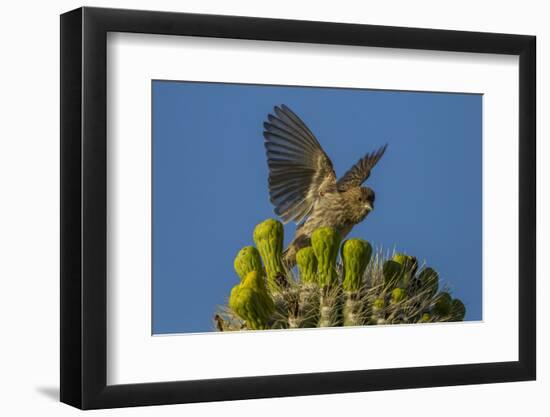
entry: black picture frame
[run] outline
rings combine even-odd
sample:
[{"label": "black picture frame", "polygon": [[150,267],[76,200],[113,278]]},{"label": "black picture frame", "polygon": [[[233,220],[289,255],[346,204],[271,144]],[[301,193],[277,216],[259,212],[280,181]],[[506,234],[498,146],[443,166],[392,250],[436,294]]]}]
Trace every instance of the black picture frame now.
[{"label": "black picture frame", "polygon": [[[163,12],[93,8],[84,7],[61,15],[61,358],[61,401],[82,409],[89,409],[321,394],[532,380],[536,378],[536,130],[536,38],[532,36],[287,20]],[[519,361],[507,362],[267,376],[120,385],[107,385],[106,301],[107,185],[106,39],[108,32],[121,32],[277,41],[518,55],[519,62]]]}]

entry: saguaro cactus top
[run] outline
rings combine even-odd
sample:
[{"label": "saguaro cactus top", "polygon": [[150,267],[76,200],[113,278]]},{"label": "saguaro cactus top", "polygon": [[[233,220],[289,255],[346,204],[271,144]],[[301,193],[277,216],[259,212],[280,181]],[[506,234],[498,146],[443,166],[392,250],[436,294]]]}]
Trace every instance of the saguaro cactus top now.
[{"label": "saguaro cactus top", "polygon": [[[221,307],[215,317],[216,328],[221,331],[300,328],[437,322],[465,320],[466,309],[461,300],[455,299],[447,292],[439,291],[439,274],[433,269],[425,266],[417,273],[418,264],[414,257],[400,253],[395,254],[389,259],[385,258],[381,249],[373,258],[371,245],[363,239],[349,239],[340,246],[340,235],[334,228],[322,227],[312,232],[311,246],[299,249],[295,256],[300,275],[295,276],[284,268],[282,261],[283,227],[279,221],[268,219],[255,228],[253,237],[257,246],[248,246],[241,249],[234,260],[234,268],[242,281],[232,289],[227,307]],[[342,257],[342,269],[336,263],[339,249]]]}]

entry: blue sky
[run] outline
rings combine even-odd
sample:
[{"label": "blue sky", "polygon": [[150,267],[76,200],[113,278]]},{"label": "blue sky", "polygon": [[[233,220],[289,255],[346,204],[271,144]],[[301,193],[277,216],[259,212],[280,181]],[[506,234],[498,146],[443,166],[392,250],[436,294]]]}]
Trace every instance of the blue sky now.
[{"label": "blue sky", "polygon": [[[365,154],[388,142],[388,149],[366,183],[376,191],[376,209],[348,235],[367,239],[376,247],[401,251],[414,255],[439,271],[442,280],[450,285],[453,295],[463,300],[467,308],[466,320],[481,320],[482,278],[482,95],[229,84],[153,81],[153,334],[211,331],[216,305],[225,304],[231,288],[239,281],[233,269],[233,258],[240,248],[252,244],[252,230],[257,223],[274,215],[267,188],[268,174],[261,125],[274,105],[287,104],[310,127],[333,162],[338,177]],[[285,241],[289,243],[294,231],[294,223],[285,226]]]}]

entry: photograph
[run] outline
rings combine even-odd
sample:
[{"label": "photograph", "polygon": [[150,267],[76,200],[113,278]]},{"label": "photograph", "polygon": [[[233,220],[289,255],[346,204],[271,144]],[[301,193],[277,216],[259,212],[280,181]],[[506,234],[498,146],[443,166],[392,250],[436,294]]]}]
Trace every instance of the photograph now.
[{"label": "photograph", "polygon": [[152,335],[216,332],[282,330],[352,326],[437,325],[483,320],[482,231],[482,204],[483,94],[436,91],[411,91],[283,85],[246,84],[155,79],[151,81],[152,136]]}]

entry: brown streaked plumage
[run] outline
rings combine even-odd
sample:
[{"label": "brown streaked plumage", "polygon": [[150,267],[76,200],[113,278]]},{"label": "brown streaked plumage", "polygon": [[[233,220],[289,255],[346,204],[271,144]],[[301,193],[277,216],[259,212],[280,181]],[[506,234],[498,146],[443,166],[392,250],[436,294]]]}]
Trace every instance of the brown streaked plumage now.
[{"label": "brown streaked plumage", "polygon": [[362,221],[373,208],[375,197],[374,190],[360,185],[370,176],[370,172],[383,155],[388,145],[383,146],[376,151],[365,155],[337,181],[332,163],[313,134],[301,119],[285,105],[274,107],[274,114],[269,114],[264,125],[264,134],[269,174],[269,187],[270,199],[275,207],[275,213],[286,223],[292,221],[299,223],[293,240],[285,251],[285,261],[290,266],[294,265],[296,252],[302,247],[309,245],[311,233],[318,227],[327,226],[335,228],[340,234],[342,239],[350,232],[354,225]]}]

